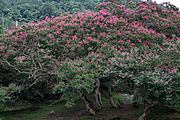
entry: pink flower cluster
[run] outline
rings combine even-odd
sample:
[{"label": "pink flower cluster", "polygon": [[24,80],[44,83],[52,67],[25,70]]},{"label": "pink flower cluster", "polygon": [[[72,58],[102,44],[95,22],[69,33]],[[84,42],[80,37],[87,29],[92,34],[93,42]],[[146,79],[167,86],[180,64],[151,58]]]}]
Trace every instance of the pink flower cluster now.
[{"label": "pink flower cluster", "polygon": [[[102,44],[108,44],[112,46],[118,50],[125,50],[136,46],[141,44],[146,46],[159,43],[165,40],[171,38],[166,38],[166,34],[169,29],[163,30],[169,27],[174,28],[172,31],[168,31],[168,33],[173,32],[175,35],[179,32],[177,19],[180,20],[180,13],[170,10],[166,10],[160,9],[158,5],[152,2],[141,2],[137,4],[137,8],[133,10],[122,5],[114,3],[108,2],[103,2],[98,5],[99,11],[97,12],[92,12],[90,11],[81,13],[81,12],[73,14],[66,14],[62,16],[56,17],[51,18],[47,17],[43,20],[38,22],[37,23],[33,21],[21,27],[13,29],[8,30],[4,36],[15,44],[22,44],[22,41],[37,40],[47,41],[50,47],[55,42],[63,44],[68,47],[72,47],[85,46],[93,47],[93,45],[102,46]],[[151,28],[147,27],[149,23],[153,27]]]}]

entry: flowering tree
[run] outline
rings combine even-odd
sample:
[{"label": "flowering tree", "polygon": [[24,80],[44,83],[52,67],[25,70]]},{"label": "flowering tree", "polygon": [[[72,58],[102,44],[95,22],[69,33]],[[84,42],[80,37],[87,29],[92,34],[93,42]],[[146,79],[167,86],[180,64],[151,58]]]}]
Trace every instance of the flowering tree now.
[{"label": "flowering tree", "polygon": [[[143,100],[152,101],[152,105],[156,101],[165,103],[167,102],[166,95],[168,89],[174,90],[173,88],[179,68],[177,67],[178,63],[176,58],[179,54],[179,48],[178,44],[180,31],[179,26],[180,12],[173,9],[164,7],[152,2],[146,2],[130,3],[126,6],[113,2],[102,2],[97,6],[100,11],[94,12],[87,12],[71,14],[66,14],[62,16],[53,18],[46,17],[46,19],[39,22],[32,22],[14,29],[10,29],[5,33],[0,46],[1,57],[2,59],[1,63],[7,67],[12,69],[16,74],[20,74],[22,78],[17,81],[17,85],[24,86],[23,92],[28,90],[35,86],[45,82],[48,89],[54,88],[54,91],[58,93],[63,93],[63,98],[67,101],[68,105],[72,105],[80,97],[86,105],[87,110],[92,114],[95,114],[95,110],[93,110],[93,106],[87,96],[87,94],[95,94],[97,108],[101,109],[102,103],[101,99],[100,86],[102,82],[105,82],[109,88],[110,102],[115,108],[116,106],[113,101],[111,93],[111,87],[125,85],[129,91],[135,91],[135,94],[139,94]],[[170,57],[170,53],[174,53]],[[146,93],[144,97],[144,92]]]},{"label": "flowering tree", "polygon": [[173,108],[177,107],[179,103],[177,102],[178,100],[178,95],[177,91],[178,87],[178,71],[179,67],[178,66],[179,62],[177,57],[174,56],[179,56],[179,48],[178,50],[179,43],[175,43],[178,45],[173,45],[170,50],[165,49],[161,50],[159,48],[149,49],[143,49],[143,50],[136,48],[134,49],[130,52],[125,52],[121,54],[122,56],[116,59],[113,63],[109,70],[108,69],[107,75],[112,76],[116,76],[115,78],[118,88],[123,91],[127,93],[134,94],[134,103],[137,104],[137,102],[143,102],[146,104],[144,113],[141,117],[144,119],[150,119],[151,116],[152,118],[151,112],[154,107],[161,106],[167,106]]}]

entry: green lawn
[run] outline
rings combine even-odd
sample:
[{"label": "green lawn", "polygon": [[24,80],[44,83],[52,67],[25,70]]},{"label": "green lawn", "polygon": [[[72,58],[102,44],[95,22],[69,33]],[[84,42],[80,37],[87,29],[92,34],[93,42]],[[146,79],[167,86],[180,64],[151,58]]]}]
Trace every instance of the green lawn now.
[{"label": "green lawn", "polygon": [[38,105],[37,103],[36,107],[39,107],[34,109],[33,108],[25,110],[14,112],[8,112],[0,113],[0,120],[42,120],[43,118],[47,118],[50,112],[53,110],[57,112],[61,112],[64,111],[65,108],[64,103],[60,103],[56,104],[44,104]]}]

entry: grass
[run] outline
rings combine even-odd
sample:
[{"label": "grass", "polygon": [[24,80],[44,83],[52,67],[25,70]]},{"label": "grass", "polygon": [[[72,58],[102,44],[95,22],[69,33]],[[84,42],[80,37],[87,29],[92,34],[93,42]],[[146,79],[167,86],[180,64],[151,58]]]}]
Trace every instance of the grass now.
[{"label": "grass", "polygon": [[[17,111],[5,112],[0,112],[0,120],[51,120],[51,118],[49,118],[49,115],[52,110],[61,115],[56,117],[64,117],[68,116],[73,117],[75,116],[77,111],[82,111],[80,110],[84,109],[84,104],[83,104],[80,102],[74,107],[70,109],[68,109],[64,106],[64,102],[62,101],[48,101],[50,102],[46,103],[37,104],[35,108],[30,108],[22,110]],[[87,112],[82,114],[77,120],[108,120],[112,119],[129,120],[136,120],[143,112],[143,107],[141,106],[137,108],[133,108],[132,105],[122,105],[124,99],[123,97],[116,94],[113,94],[113,98],[114,98],[116,103],[120,103],[120,108],[116,109],[111,107],[109,103],[108,98],[102,98],[104,104],[103,105],[103,109],[101,112],[97,112],[95,116],[92,116],[87,113]],[[163,120],[176,120],[180,119],[180,115],[177,113],[174,114],[162,115],[163,116]],[[93,96],[89,96],[92,97],[93,99]]]},{"label": "grass", "polygon": [[1,112],[0,116],[0,120],[42,120],[43,118],[47,118],[49,114],[52,110],[59,112],[65,111],[64,110],[65,108],[64,103],[60,103],[56,104],[38,104],[35,106],[39,108],[32,108],[25,110],[21,111],[5,112]]},{"label": "grass", "polygon": [[[67,109],[64,105],[64,102],[54,101],[50,101],[49,103],[45,103],[39,104],[36,105],[37,108],[31,108],[24,110],[9,112],[1,112],[0,115],[0,120],[46,120],[48,117],[49,113],[53,110],[62,115],[68,116],[67,115]],[[95,119],[102,118],[102,116],[107,116],[105,117],[109,118],[116,115],[117,111],[117,109],[115,109],[111,108],[109,102],[107,98],[102,98],[104,105],[104,111],[97,113],[97,115],[93,117],[88,114],[88,113],[83,116],[79,119],[86,120],[90,120],[94,118]],[[114,98],[116,103],[123,101],[123,98],[120,96],[115,95],[117,94],[113,94],[113,98]],[[75,108],[77,107],[78,108],[77,106],[81,106],[81,107],[85,104],[80,103],[79,102]],[[18,107],[21,107],[21,105],[18,105]],[[93,96],[89,96],[92,97],[93,99]],[[129,114],[131,114],[130,112]]]}]

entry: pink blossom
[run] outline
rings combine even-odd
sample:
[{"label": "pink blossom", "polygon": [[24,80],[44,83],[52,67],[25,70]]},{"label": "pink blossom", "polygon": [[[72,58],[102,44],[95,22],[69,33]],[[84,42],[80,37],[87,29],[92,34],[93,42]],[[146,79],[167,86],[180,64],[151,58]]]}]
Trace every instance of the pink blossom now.
[{"label": "pink blossom", "polygon": [[149,44],[149,42],[148,41],[144,41],[143,44],[143,45],[148,46]]},{"label": "pink blossom", "polygon": [[91,30],[95,30],[94,26],[92,29],[91,27]]},{"label": "pink blossom", "polygon": [[132,42],[130,46],[133,47],[135,47],[137,45],[133,43]]},{"label": "pink blossom", "polygon": [[57,36],[58,35],[61,33],[59,29],[57,29],[56,32]]},{"label": "pink blossom", "polygon": [[128,44],[132,43],[131,42],[131,40],[127,40]]},{"label": "pink blossom", "polygon": [[173,69],[171,69],[170,72],[172,74],[176,74],[177,73],[177,69],[175,68]]},{"label": "pink blossom", "polygon": [[31,23],[35,23],[34,19],[33,21],[32,19]]},{"label": "pink blossom", "polygon": [[148,16],[143,16],[142,18],[146,19],[150,18]]},{"label": "pink blossom", "polygon": [[77,38],[76,34],[75,36],[74,34],[72,37],[73,40],[76,40]]},{"label": "pink blossom", "polygon": [[82,42],[78,42],[78,45],[81,46],[84,44]]},{"label": "pink blossom", "polygon": [[106,9],[103,9],[99,11],[101,14],[105,16],[109,14],[108,13]]},{"label": "pink blossom", "polygon": [[124,44],[124,41],[122,40],[117,41],[122,44]]},{"label": "pink blossom", "polygon": [[49,17],[47,16],[46,15],[45,20],[48,20]]},{"label": "pink blossom", "polygon": [[117,31],[117,34],[121,36],[123,35],[121,31]]},{"label": "pink blossom", "polygon": [[87,38],[89,41],[92,41],[92,37],[91,36]]},{"label": "pink blossom", "polygon": [[83,42],[85,45],[89,43],[87,40],[84,40]]},{"label": "pink blossom", "polygon": [[124,47],[122,46],[118,49],[121,51],[125,50],[124,49]]},{"label": "pink blossom", "polygon": [[70,46],[70,40],[67,40],[66,42],[67,46]]}]

